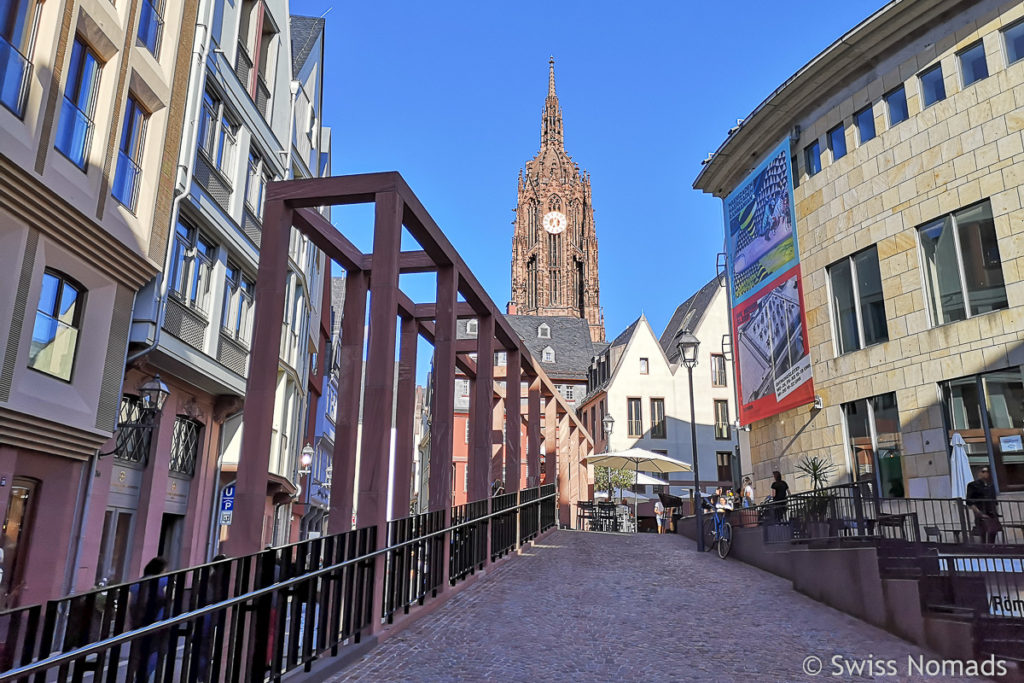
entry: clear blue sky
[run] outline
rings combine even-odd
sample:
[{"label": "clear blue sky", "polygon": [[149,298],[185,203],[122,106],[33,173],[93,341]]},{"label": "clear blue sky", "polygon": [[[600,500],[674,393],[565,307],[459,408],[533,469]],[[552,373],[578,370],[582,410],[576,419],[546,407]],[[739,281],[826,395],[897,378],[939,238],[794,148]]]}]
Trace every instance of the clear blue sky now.
[{"label": "clear blue sky", "polygon": [[[549,54],[555,56],[557,89],[563,112],[566,150],[591,175],[600,257],[601,297],[609,339],[644,311],[659,335],[675,307],[714,275],[716,255],[724,244],[720,201],[690,188],[704,158],[723,141],[728,130],[806,62],[882,5],[882,0],[697,2],[692,0],[627,4],[620,2],[342,2],[338,0],[292,0],[292,14],[320,15],[328,9],[325,123],[333,128],[333,173],[399,170],[500,307],[509,299],[512,224],[518,171],[538,150]],[[368,213],[336,211],[335,222],[369,252]],[[426,300],[427,279],[402,283],[414,300]]]}]

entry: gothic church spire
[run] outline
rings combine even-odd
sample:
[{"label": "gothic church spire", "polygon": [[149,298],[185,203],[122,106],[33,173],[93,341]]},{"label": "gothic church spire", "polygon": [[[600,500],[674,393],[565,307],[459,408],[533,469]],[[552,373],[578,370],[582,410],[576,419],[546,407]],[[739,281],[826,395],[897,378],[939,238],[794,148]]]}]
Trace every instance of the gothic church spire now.
[{"label": "gothic church spire", "polygon": [[548,93],[546,98],[542,126],[542,139],[541,144],[542,148],[552,146],[561,150],[563,145],[562,117],[558,100],[555,89],[554,60],[553,55],[549,60],[549,74]]}]

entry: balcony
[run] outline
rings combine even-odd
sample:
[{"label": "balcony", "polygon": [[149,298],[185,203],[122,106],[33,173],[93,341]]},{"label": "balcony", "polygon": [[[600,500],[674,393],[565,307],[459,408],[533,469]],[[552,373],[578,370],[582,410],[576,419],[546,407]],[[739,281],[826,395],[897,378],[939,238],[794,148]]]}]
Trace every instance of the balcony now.
[{"label": "balcony", "polygon": [[137,164],[123,151],[119,151],[118,161],[113,182],[112,191],[114,198],[133,213],[136,205],[141,170]]},{"label": "balcony", "polygon": [[20,118],[24,113],[24,108],[27,91],[28,77],[32,68],[32,63],[4,38],[0,37],[0,103]]},{"label": "balcony", "polygon": [[152,0],[143,0],[137,38],[137,43],[147,48],[154,57],[158,57],[162,38],[163,19]]},{"label": "balcony", "polygon": [[70,99],[64,97],[59,121],[55,147],[79,168],[85,168],[94,125],[91,119]]}]

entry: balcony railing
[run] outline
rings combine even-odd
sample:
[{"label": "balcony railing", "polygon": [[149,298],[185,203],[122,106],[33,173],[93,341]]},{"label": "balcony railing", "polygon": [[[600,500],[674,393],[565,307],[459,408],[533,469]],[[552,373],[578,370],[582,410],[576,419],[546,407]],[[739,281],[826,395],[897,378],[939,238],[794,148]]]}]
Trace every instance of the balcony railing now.
[{"label": "balcony railing", "polygon": [[257,78],[255,102],[260,113],[265,119],[267,118],[270,96],[270,91],[262,75],[258,73]]},{"label": "balcony railing", "polygon": [[244,89],[248,92],[249,90],[251,74],[253,63],[244,44],[240,42],[237,45],[237,50],[235,64],[235,72]]},{"label": "balcony railing", "polygon": [[141,169],[128,155],[121,151],[118,156],[118,161],[113,182],[112,193],[115,199],[131,211],[135,209],[141,173]]},{"label": "balcony railing", "polygon": [[731,438],[730,427],[730,423],[716,422],[715,427],[715,438],[721,440],[726,440]]},{"label": "balcony railing", "polygon": [[29,77],[32,67],[32,63],[4,38],[0,37],[0,102],[19,117],[23,115]]},{"label": "balcony railing", "polygon": [[138,35],[138,44],[144,45],[156,58],[159,54],[162,37],[163,20],[161,15],[152,0],[143,0],[140,16]]},{"label": "balcony railing", "polygon": [[81,168],[85,168],[87,158],[94,126],[93,121],[70,99],[64,96],[55,146],[63,154],[73,163]]}]

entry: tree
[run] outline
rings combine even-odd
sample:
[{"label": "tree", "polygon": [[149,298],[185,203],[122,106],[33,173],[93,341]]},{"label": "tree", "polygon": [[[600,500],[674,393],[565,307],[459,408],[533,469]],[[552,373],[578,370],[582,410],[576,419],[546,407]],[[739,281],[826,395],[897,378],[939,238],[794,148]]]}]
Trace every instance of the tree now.
[{"label": "tree", "polygon": [[614,489],[626,489],[632,487],[635,483],[635,471],[631,469],[614,469],[605,467],[595,466],[595,491],[609,491],[609,500],[612,499]]}]

